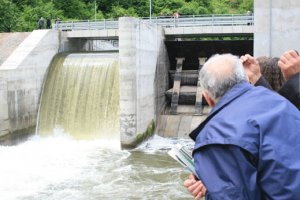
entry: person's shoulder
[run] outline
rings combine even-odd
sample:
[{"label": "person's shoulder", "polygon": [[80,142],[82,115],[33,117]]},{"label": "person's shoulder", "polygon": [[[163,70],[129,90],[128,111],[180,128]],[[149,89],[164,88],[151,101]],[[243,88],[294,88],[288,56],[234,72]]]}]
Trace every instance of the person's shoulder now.
[{"label": "person's shoulder", "polygon": [[259,85],[255,87],[251,87],[250,94],[256,97],[257,96],[262,97],[259,99],[266,99],[270,98],[271,99],[282,98],[281,95],[280,95],[275,91],[271,89],[267,88],[264,86]]},{"label": "person's shoulder", "polygon": [[267,113],[271,115],[273,115],[273,111],[279,112],[283,114],[284,115],[288,113],[292,113],[296,115],[299,115],[299,110],[288,100],[275,91],[271,90],[268,89],[262,86],[256,86],[258,87],[253,87],[247,92],[239,98],[228,109],[233,110],[237,110],[237,106],[241,112],[247,113],[255,118],[258,117],[263,116]]}]

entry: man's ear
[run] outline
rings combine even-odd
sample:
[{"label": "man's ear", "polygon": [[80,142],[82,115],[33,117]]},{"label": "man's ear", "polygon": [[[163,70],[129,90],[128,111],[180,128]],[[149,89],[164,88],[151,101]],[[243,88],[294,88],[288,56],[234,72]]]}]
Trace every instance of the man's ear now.
[{"label": "man's ear", "polygon": [[206,101],[210,107],[214,107],[216,103],[215,102],[210,96],[208,92],[207,91],[203,91],[203,93],[202,93]]}]

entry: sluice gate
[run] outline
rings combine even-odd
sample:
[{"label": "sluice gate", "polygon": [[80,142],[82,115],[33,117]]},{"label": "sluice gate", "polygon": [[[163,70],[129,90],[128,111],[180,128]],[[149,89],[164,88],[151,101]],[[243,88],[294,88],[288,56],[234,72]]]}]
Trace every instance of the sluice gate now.
[{"label": "sluice gate", "polygon": [[168,52],[170,63],[170,68],[168,71],[169,84],[168,89],[165,93],[166,99],[166,108],[163,113],[159,116],[158,123],[157,133],[165,137],[176,137],[183,138],[188,137],[188,134],[205,119],[210,110],[209,106],[202,95],[202,89],[200,83],[199,74],[200,70],[207,59],[214,54],[229,53],[239,56],[246,54],[253,54],[253,44],[251,39],[246,39],[244,40],[200,41],[167,41],[165,42]]}]

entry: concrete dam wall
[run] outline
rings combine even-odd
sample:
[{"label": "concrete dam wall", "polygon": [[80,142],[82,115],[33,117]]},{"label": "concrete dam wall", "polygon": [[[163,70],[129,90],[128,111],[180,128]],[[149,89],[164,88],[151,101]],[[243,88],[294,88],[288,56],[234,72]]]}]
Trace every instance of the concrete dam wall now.
[{"label": "concrete dam wall", "polygon": [[[119,29],[120,33],[119,37],[120,89],[119,93],[120,97],[120,118],[121,142],[123,146],[128,147],[134,146],[153,133],[158,113],[165,107],[165,98],[164,93],[167,87],[168,56],[163,42],[164,38],[163,29],[153,24],[145,23],[141,23],[137,18],[121,18]],[[43,83],[48,67],[52,59],[58,52],[81,51],[87,51],[91,50],[90,40],[72,40],[67,38],[64,32],[44,30],[38,30],[26,35],[11,52],[9,56],[3,55],[2,64],[0,68],[0,75],[1,79],[0,86],[0,134],[1,140],[9,142],[9,138],[18,138],[29,133],[34,133],[37,122],[38,111]]]},{"label": "concrete dam wall", "polygon": [[[197,41],[180,42],[180,38],[168,42],[165,33],[165,29],[154,23],[142,21],[136,18],[126,17],[119,19],[119,28],[113,31],[113,37],[107,37],[108,31],[66,31],[40,30],[29,33],[0,33],[0,48],[4,49],[0,54],[0,141],[21,136],[29,132],[33,133],[36,125],[41,92],[44,79],[49,65],[53,57],[59,52],[105,51],[107,50],[117,52],[119,61],[120,107],[120,115],[119,119],[121,142],[124,147],[134,147],[154,132],[165,137],[184,137],[205,118],[209,110],[203,103],[201,96],[201,89],[198,84],[198,71],[209,56],[215,53],[233,52],[238,55],[248,53],[258,56],[279,56],[286,50],[299,48],[299,41],[297,37],[299,32],[298,23],[300,18],[296,17],[299,10],[299,1],[294,0],[287,2],[276,0],[268,1],[254,1],[254,41],[248,38],[246,42],[237,41],[233,42],[224,49],[225,43],[213,44],[201,44]],[[188,76],[194,79],[185,80]],[[199,113],[199,106],[203,104],[201,108]],[[210,50],[206,49],[211,46]]]},{"label": "concrete dam wall", "polygon": [[[7,50],[11,52],[9,56],[3,54],[6,54],[6,48],[2,51],[3,60],[0,67],[0,132],[1,140],[6,140],[12,137],[13,135],[18,137],[29,132],[33,132],[36,123],[41,87],[45,73],[53,57],[58,51],[59,43],[57,31],[39,30],[28,34],[21,34],[24,36],[22,41],[16,41],[15,45],[10,46],[14,49],[7,49]],[[12,34],[12,40],[6,41],[12,44],[15,40]],[[20,33],[14,33],[20,36]],[[2,33],[0,36],[2,38]]]}]

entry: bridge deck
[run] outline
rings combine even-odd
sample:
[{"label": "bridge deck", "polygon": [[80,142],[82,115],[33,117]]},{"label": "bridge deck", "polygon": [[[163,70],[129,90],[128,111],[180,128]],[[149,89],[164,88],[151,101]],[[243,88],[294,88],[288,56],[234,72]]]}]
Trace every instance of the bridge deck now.
[{"label": "bridge deck", "polygon": [[[249,35],[253,34],[253,23],[254,25],[253,15],[202,15],[198,16],[181,16],[180,18],[170,17],[143,18],[139,19],[141,23],[154,23],[161,26],[165,29],[165,35],[170,36],[187,37],[185,36],[203,35],[207,36],[212,35]],[[72,21],[62,22],[52,25],[53,29],[58,30],[67,31],[67,37],[72,38],[91,38],[118,39],[118,29],[119,25],[117,20],[104,20],[92,21],[86,20],[88,21]]]}]

